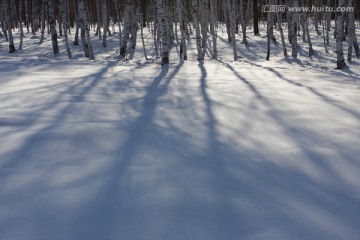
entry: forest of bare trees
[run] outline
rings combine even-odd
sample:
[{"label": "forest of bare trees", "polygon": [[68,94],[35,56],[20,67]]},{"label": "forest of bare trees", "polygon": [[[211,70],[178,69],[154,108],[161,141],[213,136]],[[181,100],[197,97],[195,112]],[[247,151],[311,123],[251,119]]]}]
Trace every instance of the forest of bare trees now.
[{"label": "forest of bare trees", "polygon": [[[341,69],[346,66],[343,48],[347,47],[347,61],[351,62],[353,56],[360,57],[360,52],[356,35],[356,31],[359,27],[360,8],[357,1],[351,0],[291,0],[287,1],[279,0],[1,0],[0,18],[1,22],[0,37],[4,37],[8,43],[10,53],[23,49],[23,37],[25,33],[40,35],[40,45],[44,40],[44,34],[50,34],[52,43],[52,50],[55,55],[59,54],[58,36],[64,37],[68,57],[72,57],[69,44],[81,44],[86,58],[95,59],[90,35],[95,34],[102,40],[102,46],[107,48],[107,37],[114,34],[118,36],[119,42],[119,57],[123,58],[137,47],[136,43],[137,37],[143,37],[143,28],[147,28],[152,34],[157,56],[161,57],[163,65],[169,63],[169,54],[172,44],[176,41],[180,46],[180,59],[187,60],[187,46],[191,35],[195,36],[198,60],[203,60],[206,52],[215,60],[218,54],[217,43],[217,33],[219,24],[226,25],[227,39],[233,50],[233,59],[238,60],[236,44],[248,44],[247,32],[251,31],[256,35],[267,35],[267,54],[266,59],[270,60],[271,53],[270,48],[271,42],[281,41],[284,56],[288,56],[288,50],[291,50],[291,57],[297,59],[299,49],[298,38],[302,38],[309,46],[309,58],[314,54],[310,32],[313,28],[309,29],[311,25],[319,36],[323,36],[324,48],[326,50],[331,41],[336,42],[337,68]],[[287,9],[291,7],[321,7],[326,6],[334,9],[352,7],[353,11],[269,11],[268,6],[285,5]],[[267,24],[267,31],[263,33],[259,32],[259,24]],[[274,29],[279,30],[281,38],[277,40],[273,33]],[[72,31],[76,31],[74,39],[69,39],[67,34]],[[19,39],[14,39],[13,31],[20,31]],[[286,49],[286,40],[290,45],[292,49]],[[147,59],[146,50],[144,46],[144,54]]]}]

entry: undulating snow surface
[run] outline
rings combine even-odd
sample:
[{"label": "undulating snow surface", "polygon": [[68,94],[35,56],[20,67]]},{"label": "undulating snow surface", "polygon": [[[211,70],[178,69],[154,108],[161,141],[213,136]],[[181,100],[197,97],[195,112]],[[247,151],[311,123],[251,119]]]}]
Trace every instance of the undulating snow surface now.
[{"label": "undulating snow surface", "polygon": [[[101,48],[101,41],[94,37],[95,62],[85,59],[80,46],[72,46],[74,60],[67,60],[64,44],[60,38],[61,56],[52,57],[50,38],[43,44],[38,46],[39,36],[25,35],[24,50],[13,54],[7,54],[7,43],[0,37],[0,240],[266,240],[310,240],[331,239],[360,240],[360,61],[356,60],[344,71],[335,70],[334,44],[330,48],[330,54],[325,54],[322,45],[322,38],[313,35],[317,55],[311,60],[306,55],[306,43],[301,43],[303,50],[298,60],[282,58],[281,44],[272,47],[272,58],[265,62],[266,36],[249,36],[249,49],[238,42],[239,61],[234,62],[224,33],[219,32],[219,60],[196,61],[196,47],[193,38],[189,48],[189,61],[181,62],[178,57],[176,44],[172,49],[170,66],[161,68],[159,61],[144,61],[140,41],[132,59],[117,61],[118,39],[112,35],[107,49]],[[152,37],[148,35],[147,50],[153,55]]]}]

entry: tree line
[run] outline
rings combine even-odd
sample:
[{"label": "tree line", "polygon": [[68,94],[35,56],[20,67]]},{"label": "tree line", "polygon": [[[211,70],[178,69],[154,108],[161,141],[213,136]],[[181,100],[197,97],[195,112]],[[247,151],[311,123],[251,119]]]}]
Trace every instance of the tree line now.
[{"label": "tree line", "polygon": [[[169,64],[169,51],[175,41],[181,46],[179,52],[181,60],[187,60],[187,47],[191,35],[195,35],[197,54],[197,60],[204,60],[205,53],[209,53],[213,59],[217,59],[218,55],[217,45],[219,24],[225,26],[228,41],[233,51],[233,58],[237,61],[237,45],[240,39],[242,44],[248,45],[247,31],[251,31],[256,35],[260,34],[259,24],[266,23],[267,47],[267,54],[266,59],[270,61],[271,51],[271,42],[278,42],[273,33],[275,28],[279,31],[281,44],[284,56],[288,56],[287,40],[291,47],[291,57],[296,59],[300,47],[298,37],[308,44],[310,58],[314,53],[309,27],[311,22],[317,34],[323,37],[323,45],[326,52],[332,39],[336,42],[337,68],[341,69],[345,67],[344,42],[348,40],[347,62],[351,62],[354,53],[360,59],[360,51],[356,36],[356,21],[360,15],[360,6],[355,6],[356,0],[210,0],[1,0],[0,15],[1,26],[0,37],[4,37],[9,44],[9,52],[13,53],[17,49],[22,50],[24,32],[40,35],[40,44],[45,40],[45,33],[51,36],[52,50],[55,55],[59,54],[58,36],[63,36],[66,47],[67,53],[71,59],[70,44],[78,45],[80,40],[85,56],[91,59],[95,58],[91,41],[91,29],[102,41],[102,46],[107,48],[107,37],[112,34],[117,34],[119,39],[119,57],[123,58],[135,49],[138,36],[140,31],[145,58],[148,59],[144,41],[143,28],[148,28],[152,34],[155,48],[156,57],[161,57],[162,64]],[[289,7],[353,7],[354,11],[344,12],[276,11],[263,11],[268,7],[276,5],[286,5],[285,11]],[[19,37],[19,45],[15,47],[13,33],[16,29],[20,32]],[[74,29],[74,39],[69,40],[68,35]],[[331,24],[334,20],[335,28],[332,35]],[[284,38],[284,31],[288,31],[288,39]]]}]

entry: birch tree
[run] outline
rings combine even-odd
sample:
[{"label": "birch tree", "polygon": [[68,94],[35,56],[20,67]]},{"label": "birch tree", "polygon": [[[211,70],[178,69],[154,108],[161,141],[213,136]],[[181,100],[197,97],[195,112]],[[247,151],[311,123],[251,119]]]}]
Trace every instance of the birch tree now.
[{"label": "birch tree", "polygon": [[105,47],[107,46],[107,32],[108,26],[107,9],[107,0],[102,0],[102,14],[103,30],[103,39],[102,46]]},{"label": "birch tree", "polygon": [[[350,11],[348,14],[348,29],[349,35],[348,44],[349,42],[348,49],[348,55],[347,59],[349,63],[350,62],[352,61],[352,56],[353,48],[354,46],[356,56],[359,58],[360,58],[360,51],[359,46],[357,40],[355,29],[355,13],[354,11]],[[353,0],[348,0],[348,7],[353,7]]]},{"label": "birch tree", "polygon": [[96,5],[97,21],[97,26],[96,35],[98,35],[100,41],[101,37],[102,39],[102,33],[101,28],[102,26],[101,15],[100,11],[101,13],[100,7],[99,0],[96,0]]},{"label": "birch tree", "polygon": [[202,46],[202,41],[200,28],[199,23],[199,18],[198,13],[199,9],[198,4],[198,0],[192,0],[192,11],[193,25],[195,29],[196,39],[196,44],[197,48],[198,58],[199,61],[204,60],[204,56]]},{"label": "birch tree", "polygon": [[48,15],[50,26],[51,35],[53,51],[54,55],[58,55],[59,53],[58,40],[57,38],[56,23],[54,9],[54,5],[53,0],[49,0],[47,1],[48,5],[48,9],[49,13]]},{"label": "birch tree", "polygon": [[36,34],[37,28],[38,28],[37,25],[36,16],[37,18],[36,10],[37,4],[36,6],[36,1],[34,0],[32,0],[31,9],[32,10],[31,13],[31,22],[32,34]]},{"label": "birch tree", "polygon": [[23,5],[21,0],[19,1],[18,2],[19,12],[18,16],[19,20],[20,36],[19,50],[22,50],[23,42],[23,38],[24,34],[23,29],[23,10],[22,12],[23,7],[22,7]]},{"label": "birch tree", "polygon": [[29,12],[28,7],[29,3],[28,5],[28,0],[24,0],[25,17],[25,24],[27,29],[27,33],[29,33]]},{"label": "birch tree", "polygon": [[122,32],[121,28],[120,17],[119,10],[120,12],[118,0],[114,0],[115,4],[115,9],[117,22],[118,26],[119,34],[119,42],[121,43]]},{"label": "birch tree", "polygon": [[125,57],[126,53],[126,50],[130,34],[131,26],[131,16],[133,13],[134,5],[134,1],[132,0],[125,0],[124,15],[124,25],[122,39],[120,46],[120,55],[121,57]]},{"label": "birch tree", "polygon": [[46,0],[42,0],[41,3],[41,29],[40,44],[43,43],[44,39],[45,35],[44,37],[45,31],[45,21],[46,5],[47,7],[46,3]]},{"label": "birch tree", "polygon": [[59,32],[59,36],[62,36],[63,34],[63,13],[64,15],[63,10],[64,12],[63,7],[63,1],[65,0],[59,0],[59,7],[58,5],[59,11],[59,17],[58,22]]},{"label": "birch tree", "polygon": [[[326,40],[326,44],[329,45],[330,43],[329,37],[329,33],[331,25],[331,17],[332,13],[330,11],[326,13],[325,13],[326,29],[326,37],[325,35]],[[330,7],[331,7],[332,0],[327,0],[327,6]]]},{"label": "birch tree", "polygon": [[233,49],[233,57],[236,62],[237,58],[236,40],[236,15],[235,8],[236,10],[235,4],[235,0],[227,0],[227,7],[230,14],[230,27],[231,41],[231,45]]},{"label": "birch tree", "polygon": [[[344,68],[346,64],[345,63],[343,49],[344,28],[344,13],[339,11],[340,12],[337,12],[336,30],[336,44],[337,64],[337,69],[342,69]],[[344,7],[345,5],[345,1],[347,0],[339,0],[338,7]]]},{"label": "birch tree", "polygon": [[73,57],[72,56],[69,44],[67,31],[68,29],[67,8],[68,9],[69,0],[60,0],[62,3],[62,22],[63,31],[64,35],[64,39],[68,56],[69,59]]},{"label": "birch tree", "polygon": [[[305,11],[302,12],[302,17],[304,24],[304,30],[305,30],[303,34],[305,38],[305,33],[308,42],[309,48],[309,57],[312,57],[313,53],[314,55],[314,50],[313,50],[311,38],[309,28],[309,16],[307,12]],[[303,0],[303,6],[307,5],[309,4],[308,0]]]},{"label": "birch tree", "polygon": [[216,25],[217,19],[216,17],[217,13],[217,1],[215,0],[210,0],[210,31],[212,38],[212,47],[213,51],[212,51],[214,60],[215,59],[217,59],[217,54],[218,56],[217,49],[217,23]]},{"label": "birch tree", "polygon": [[84,2],[84,0],[78,0],[79,8],[78,16],[79,18],[79,23],[81,30],[81,40],[84,52],[86,57],[87,57],[90,59],[94,60],[94,56],[92,46],[90,37],[88,19],[87,14]]},{"label": "birch tree", "polygon": [[[297,57],[298,46],[297,37],[297,21],[298,17],[296,11],[293,11],[289,13],[289,23],[288,21],[289,28],[289,40],[291,45],[292,51],[292,57],[296,59]],[[298,0],[291,0],[290,2],[291,6],[296,7],[298,7]]]},{"label": "birch tree", "polygon": [[157,0],[156,10],[157,12],[157,18],[159,25],[159,29],[161,37],[161,49],[162,65],[170,63],[169,62],[169,41],[167,31],[166,20],[164,16],[164,11],[165,7],[163,1],[161,0]]},{"label": "birch tree", "polygon": [[207,45],[207,37],[209,21],[209,0],[202,0],[204,1],[200,1],[201,5],[200,10],[199,8],[201,15],[200,13],[201,19],[201,24],[202,42],[202,55],[203,53],[202,59],[204,59],[206,51]]},{"label": "birch tree", "polygon": [[187,60],[187,52],[186,39],[185,26],[183,17],[184,13],[184,10],[182,0],[176,0],[177,12],[178,21],[180,25],[180,32],[181,36],[180,45],[180,58],[183,60]]},{"label": "birch tree", "polygon": [[[270,45],[272,32],[273,24],[273,15],[274,15],[272,11],[268,11],[267,14],[267,55],[266,60],[270,60]],[[275,1],[273,0],[271,0],[269,1],[270,5],[274,5],[275,3]]]},{"label": "birch tree", "polygon": [[134,51],[136,47],[137,35],[140,16],[139,15],[140,8],[139,3],[137,0],[134,0],[134,5],[132,9],[131,19],[131,23],[130,27],[131,31],[131,37],[130,39],[132,52]]},{"label": "birch tree", "polygon": [[258,20],[259,16],[258,15],[258,0],[253,0],[253,21],[254,35],[259,35],[259,31]]},{"label": "birch tree", "polygon": [[247,45],[246,28],[246,19],[244,9],[244,4],[243,0],[240,0],[239,8],[240,16],[240,20],[241,26],[243,37],[243,42],[246,46]]},{"label": "birch tree", "polygon": [[287,51],[286,45],[285,43],[285,39],[282,26],[282,13],[279,11],[277,14],[278,26],[280,33],[281,41],[282,43],[283,53],[286,58],[288,56]]},{"label": "birch tree", "polygon": [[8,2],[7,0],[3,0],[3,11],[4,19],[5,25],[4,23],[6,29],[7,29],[9,45],[9,53],[12,53],[16,51],[13,39],[12,30],[12,20],[11,16],[9,12]]}]

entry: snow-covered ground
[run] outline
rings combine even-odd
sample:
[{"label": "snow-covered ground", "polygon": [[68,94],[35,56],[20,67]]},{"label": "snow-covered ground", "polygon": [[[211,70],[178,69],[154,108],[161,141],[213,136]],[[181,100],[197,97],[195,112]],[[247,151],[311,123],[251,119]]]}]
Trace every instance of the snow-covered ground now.
[{"label": "snow-covered ground", "polygon": [[[329,239],[359,240],[360,233],[360,59],[342,71],[335,70],[334,43],[330,47],[330,54],[325,54],[322,45],[322,38],[313,35],[314,46],[318,53],[313,59],[306,58],[307,44],[300,42],[303,49],[298,61],[282,58],[281,44],[272,47],[271,61],[265,61],[266,36],[249,36],[250,48],[238,43],[239,61],[231,61],[232,54],[224,33],[219,32],[219,60],[196,61],[195,44],[190,42],[189,61],[181,62],[177,55],[177,47],[173,47],[170,66],[161,68],[159,61],[144,61],[140,41],[133,60],[117,61],[118,43],[116,37],[110,37],[108,49],[101,48],[101,41],[94,37],[95,62],[84,59],[80,46],[72,46],[74,60],[68,60],[61,40],[61,56],[53,58],[49,39],[42,45],[38,45],[39,36],[26,35],[23,51],[12,54],[7,54],[7,43],[0,39],[0,239],[5,240],[271,240],[310,240]],[[154,50],[150,39],[147,48],[151,57]]]}]

